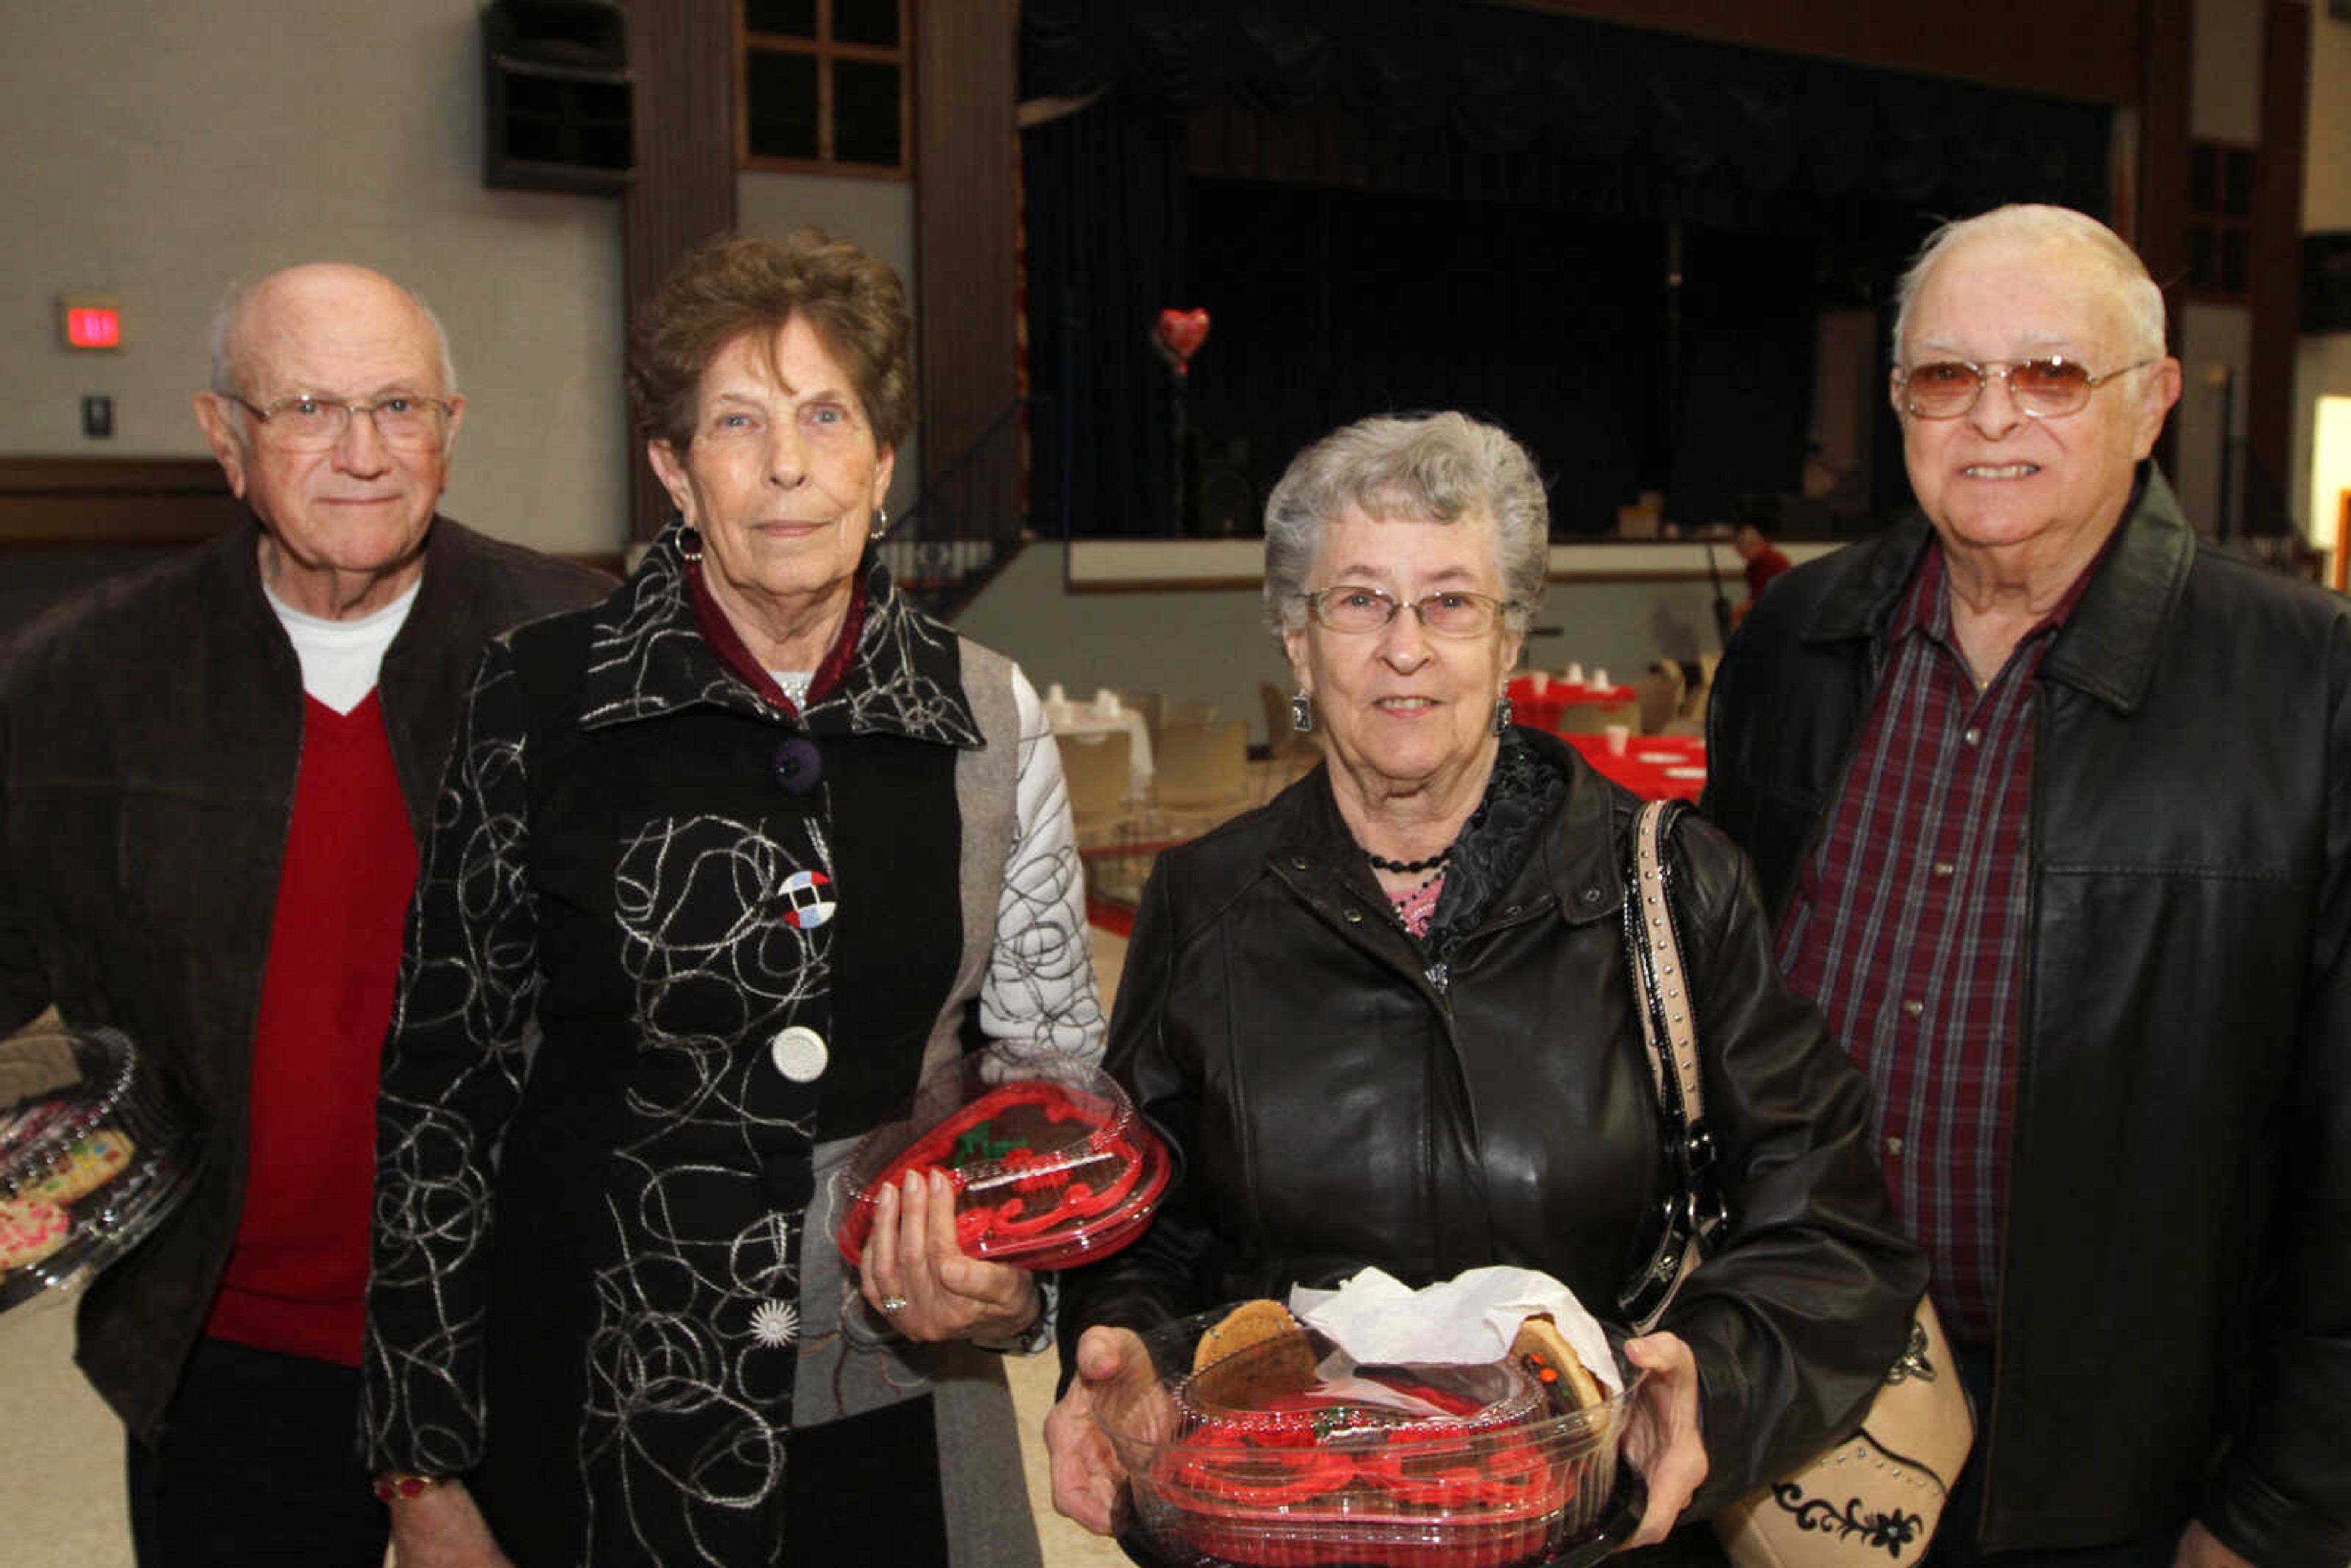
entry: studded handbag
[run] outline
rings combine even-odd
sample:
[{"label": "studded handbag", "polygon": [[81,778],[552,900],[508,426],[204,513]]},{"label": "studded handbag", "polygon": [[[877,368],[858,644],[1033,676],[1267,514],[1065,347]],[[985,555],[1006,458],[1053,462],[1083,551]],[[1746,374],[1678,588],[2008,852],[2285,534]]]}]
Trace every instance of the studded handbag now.
[{"label": "studded handbag", "polygon": [[[1908,1568],[1924,1555],[1974,1437],[1974,1418],[1930,1297],[1920,1299],[1906,1344],[1855,1431],[1795,1472],[1717,1513],[1712,1525],[1731,1562],[1742,1568],[1834,1568],[1846,1563]],[[1692,1004],[1676,925],[1672,873],[1663,850],[1680,803],[1651,802],[1638,815],[1625,904],[1625,934],[1630,965],[1641,998],[1642,1030],[1677,1186],[1652,1262],[1620,1294],[1619,1305],[1642,1333],[1655,1325],[1684,1279],[1715,1249],[1729,1220],[1713,1178],[1714,1147],[1704,1113]]]}]

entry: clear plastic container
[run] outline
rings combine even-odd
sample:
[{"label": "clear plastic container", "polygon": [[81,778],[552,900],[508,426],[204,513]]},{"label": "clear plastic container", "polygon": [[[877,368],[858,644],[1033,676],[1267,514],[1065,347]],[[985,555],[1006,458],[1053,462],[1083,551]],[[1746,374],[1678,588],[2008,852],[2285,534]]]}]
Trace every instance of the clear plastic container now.
[{"label": "clear plastic container", "polygon": [[1226,1314],[1211,1312],[1144,1334],[1150,1363],[1094,1391],[1093,1413],[1128,1473],[1137,1525],[1150,1553],[1179,1568],[1378,1564],[1384,1568],[1495,1568],[1594,1560],[1619,1544],[1637,1515],[1619,1480],[1618,1450],[1629,1394],[1573,1411],[1530,1364],[1513,1357],[1478,1365],[1355,1366],[1320,1333],[1253,1345],[1194,1372],[1197,1338]]},{"label": "clear plastic container", "polygon": [[184,1196],[195,1175],[201,1145],[195,1119],[183,1096],[145,1065],[130,1040],[117,1030],[35,1030],[0,1041],[0,1311],[75,1286],[142,1240]]},{"label": "clear plastic container", "polygon": [[838,1244],[850,1264],[860,1262],[880,1192],[915,1170],[945,1170],[956,1186],[958,1239],[967,1254],[1031,1269],[1053,1269],[1108,1255],[1134,1240],[1148,1224],[1170,1176],[1170,1156],[1113,1079],[1087,1063],[1017,1062],[982,1051],[932,1073],[918,1085],[908,1115],[869,1133],[837,1177]]}]

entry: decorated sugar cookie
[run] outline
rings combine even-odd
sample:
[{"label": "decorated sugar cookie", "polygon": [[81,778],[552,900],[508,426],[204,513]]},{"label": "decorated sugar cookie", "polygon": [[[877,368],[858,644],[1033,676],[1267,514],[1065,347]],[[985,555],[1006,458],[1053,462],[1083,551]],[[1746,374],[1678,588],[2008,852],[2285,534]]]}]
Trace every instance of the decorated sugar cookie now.
[{"label": "decorated sugar cookie", "polygon": [[106,1128],[78,1143],[43,1181],[31,1185],[24,1195],[59,1205],[73,1202],[112,1180],[127,1166],[133,1147],[131,1140],[120,1132]]},{"label": "decorated sugar cookie", "polygon": [[0,1272],[28,1265],[51,1255],[65,1244],[69,1229],[69,1221],[63,1208],[57,1204],[36,1199],[12,1198],[0,1199]]}]

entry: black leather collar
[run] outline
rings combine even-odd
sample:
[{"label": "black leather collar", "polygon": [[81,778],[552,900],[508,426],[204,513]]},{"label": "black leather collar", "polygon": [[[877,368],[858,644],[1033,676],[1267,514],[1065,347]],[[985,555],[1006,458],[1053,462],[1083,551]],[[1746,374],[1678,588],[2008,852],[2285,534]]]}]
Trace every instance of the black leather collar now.
[{"label": "black leather collar", "polygon": [[[2187,581],[2197,544],[2169,486],[2151,460],[2140,464],[2134,500],[2094,578],[2040,665],[2039,679],[2074,686],[2124,714],[2137,711],[2163,641],[2163,630]],[[1801,639],[1807,646],[1882,637],[1934,534],[1924,515],[1915,509],[1863,549],[1871,552],[1865,567],[1826,595]]]}]

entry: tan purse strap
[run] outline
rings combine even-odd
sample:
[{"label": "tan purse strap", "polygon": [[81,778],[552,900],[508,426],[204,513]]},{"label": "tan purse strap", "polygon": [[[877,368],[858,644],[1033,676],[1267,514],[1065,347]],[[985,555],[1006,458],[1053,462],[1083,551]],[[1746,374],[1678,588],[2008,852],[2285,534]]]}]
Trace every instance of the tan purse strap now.
[{"label": "tan purse strap", "polygon": [[1643,1040],[1676,1186],[1665,1204],[1657,1246],[1648,1264],[1620,1291],[1619,1302],[1636,1333],[1647,1333],[1669,1305],[1681,1282],[1710,1250],[1725,1217],[1709,1178],[1716,1151],[1704,1115],[1704,1094],[1697,1054],[1695,1005],[1678,936],[1671,874],[1664,850],[1678,802],[1646,802],[1636,817],[1626,896],[1626,941]]},{"label": "tan purse strap", "polygon": [[1662,1103],[1667,1092],[1667,1071],[1671,1071],[1686,1124],[1698,1126],[1704,1119],[1703,1092],[1697,1066],[1695,1026],[1664,864],[1663,845],[1667,817],[1664,801],[1651,801],[1643,806],[1636,823],[1635,847],[1637,883],[1628,894],[1637,898],[1642,926],[1654,968],[1652,981],[1661,1006],[1667,1049],[1665,1064],[1659,1062],[1659,1043],[1647,1030],[1651,1071]]}]

